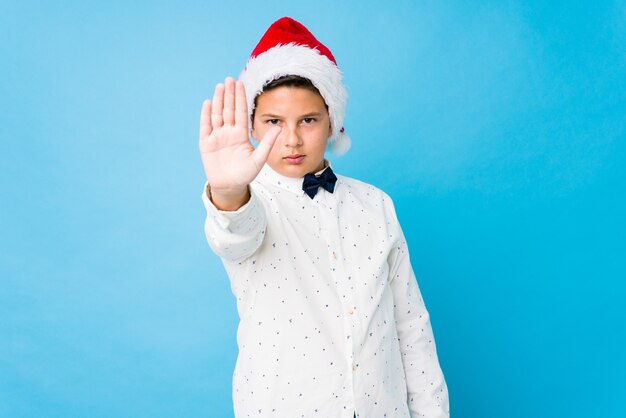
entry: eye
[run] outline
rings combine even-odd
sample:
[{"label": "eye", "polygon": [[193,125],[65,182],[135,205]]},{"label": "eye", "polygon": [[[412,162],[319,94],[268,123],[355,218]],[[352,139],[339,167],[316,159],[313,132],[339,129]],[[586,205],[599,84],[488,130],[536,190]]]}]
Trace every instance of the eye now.
[{"label": "eye", "polygon": [[268,124],[273,125],[277,125],[279,122],[279,120],[277,119],[270,119],[265,122]]},{"label": "eye", "polygon": [[316,120],[316,119],[312,117],[307,117],[309,118],[304,118],[303,121],[305,124],[310,124],[315,122]]}]

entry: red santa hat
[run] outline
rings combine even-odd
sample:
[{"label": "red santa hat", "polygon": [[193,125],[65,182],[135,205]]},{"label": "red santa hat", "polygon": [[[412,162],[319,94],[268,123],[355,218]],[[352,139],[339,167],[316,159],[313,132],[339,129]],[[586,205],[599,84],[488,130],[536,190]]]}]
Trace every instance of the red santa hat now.
[{"label": "red santa hat", "polygon": [[347,92],[342,80],[342,75],[330,50],[315,38],[311,32],[302,24],[289,17],[283,17],[272,24],[263,36],[251,55],[244,70],[240,75],[240,79],[244,84],[246,90],[249,118],[254,110],[254,99],[262,92],[265,85],[274,80],[287,75],[295,75],[309,79],[319,91],[328,108],[332,131],[328,144],[328,149],[335,154],[340,155],[346,152],[350,147],[350,138],[344,133],[343,124],[347,100]]}]

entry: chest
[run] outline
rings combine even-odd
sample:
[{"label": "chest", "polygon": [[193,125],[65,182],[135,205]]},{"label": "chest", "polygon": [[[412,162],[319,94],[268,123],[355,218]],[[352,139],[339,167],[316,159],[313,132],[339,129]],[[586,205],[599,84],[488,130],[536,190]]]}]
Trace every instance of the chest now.
[{"label": "chest", "polygon": [[264,202],[267,218],[267,227],[265,240],[260,249],[266,262],[276,265],[283,263],[302,267],[314,265],[321,273],[342,270],[341,274],[347,276],[356,274],[380,276],[381,270],[387,266],[387,260],[394,241],[393,229],[386,216],[383,202],[365,195],[365,198],[347,194],[320,193],[312,200],[290,196],[274,196]]}]

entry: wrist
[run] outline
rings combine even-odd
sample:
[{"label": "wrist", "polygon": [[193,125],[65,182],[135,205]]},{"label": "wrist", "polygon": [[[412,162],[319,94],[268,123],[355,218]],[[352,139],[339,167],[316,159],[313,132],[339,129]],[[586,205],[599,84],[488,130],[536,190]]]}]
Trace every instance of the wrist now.
[{"label": "wrist", "polygon": [[216,207],[217,209],[225,211],[236,211],[241,207],[249,200],[250,196],[249,186],[247,185],[242,187],[228,188],[215,188],[208,184],[207,183],[206,192],[207,196]]},{"label": "wrist", "polygon": [[226,198],[231,197],[235,197],[245,193],[248,189],[248,185],[237,186],[227,187],[217,187],[207,182],[207,191],[212,195],[218,195]]}]

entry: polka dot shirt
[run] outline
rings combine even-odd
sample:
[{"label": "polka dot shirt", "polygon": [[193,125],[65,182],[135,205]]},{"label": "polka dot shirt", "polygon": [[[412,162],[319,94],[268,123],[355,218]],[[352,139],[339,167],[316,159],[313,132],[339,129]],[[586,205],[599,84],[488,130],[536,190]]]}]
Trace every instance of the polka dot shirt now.
[{"label": "polka dot shirt", "polygon": [[339,175],[333,194],[321,188],[312,200],[302,190],[302,178],[284,177],[266,165],[250,186],[251,198],[242,208],[231,212],[218,210],[203,191],[202,196],[207,212],[205,231],[209,245],[222,260],[228,274],[240,317],[237,338],[239,351],[232,382],[234,410],[236,418],[259,417],[313,418],[449,417],[448,389],[438,361],[430,320],[410,263],[408,249],[391,200],[383,191],[360,181]]}]

